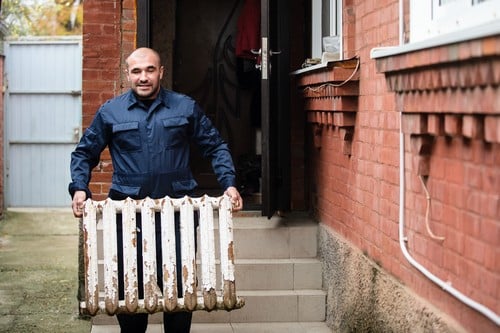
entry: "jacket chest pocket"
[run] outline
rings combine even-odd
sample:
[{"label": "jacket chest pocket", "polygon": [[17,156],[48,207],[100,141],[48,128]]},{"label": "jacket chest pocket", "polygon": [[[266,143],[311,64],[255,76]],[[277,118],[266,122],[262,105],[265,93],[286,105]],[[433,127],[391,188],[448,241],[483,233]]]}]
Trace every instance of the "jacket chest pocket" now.
[{"label": "jacket chest pocket", "polygon": [[162,142],[164,147],[168,148],[180,146],[185,145],[188,141],[188,119],[181,117],[171,118],[163,119],[162,123],[163,125],[163,129]]},{"label": "jacket chest pocket", "polygon": [[125,151],[136,151],[141,149],[141,139],[138,122],[127,122],[129,123],[114,124],[112,129],[113,133],[113,139],[115,144],[120,150]]}]

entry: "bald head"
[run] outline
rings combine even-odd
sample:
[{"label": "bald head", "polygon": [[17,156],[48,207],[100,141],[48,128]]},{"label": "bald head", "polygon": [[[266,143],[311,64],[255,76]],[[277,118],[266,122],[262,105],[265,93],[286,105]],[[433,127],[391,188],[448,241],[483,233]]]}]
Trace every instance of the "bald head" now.
[{"label": "bald head", "polygon": [[154,50],[149,48],[144,47],[140,48],[139,48],[134,51],[127,57],[126,61],[127,69],[130,67],[130,62],[134,60],[143,60],[146,58],[151,58],[156,60],[158,68],[159,67],[160,67],[161,60],[160,59],[160,55]]}]

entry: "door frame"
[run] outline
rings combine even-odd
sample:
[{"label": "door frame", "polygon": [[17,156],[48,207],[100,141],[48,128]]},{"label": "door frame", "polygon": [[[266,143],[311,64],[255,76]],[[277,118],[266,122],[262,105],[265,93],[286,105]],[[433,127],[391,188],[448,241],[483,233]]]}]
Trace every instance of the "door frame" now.
[{"label": "door frame", "polygon": [[290,6],[286,0],[261,0],[261,51],[262,63],[261,67],[262,73],[261,89],[262,131],[262,215],[271,218],[278,211],[288,211],[290,207],[291,188],[290,173],[290,75],[290,47],[289,43],[290,23]]}]

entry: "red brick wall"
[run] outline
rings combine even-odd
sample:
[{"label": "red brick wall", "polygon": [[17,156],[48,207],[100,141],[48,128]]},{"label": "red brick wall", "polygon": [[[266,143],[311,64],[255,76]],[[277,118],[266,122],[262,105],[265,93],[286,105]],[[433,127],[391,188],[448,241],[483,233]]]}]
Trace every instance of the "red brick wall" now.
[{"label": "red brick wall", "polygon": [[[350,155],[344,153],[345,141],[341,134],[341,128],[334,126],[323,126],[320,139],[310,151],[314,175],[315,209],[322,221],[332,227],[372,257],[381,260],[383,252],[389,251],[390,256],[399,254],[394,247],[383,248],[384,237],[397,239],[399,176],[399,119],[394,100],[394,96],[387,88],[384,75],[377,73],[375,63],[370,57],[370,50],[376,46],[397,44],[398,10],[398,1],[364,2],[355,5],[350,1],[344,1],[344,58],[358,56],[360,61],[359,78],[359,96]],[[386,32],[382,41],[378,40],[378,30]],[[324,74],[314,73],[310,77],[318,76],[324,77]],[[381,8],[387,15],[380,15]],[[311,127],[308,135],[313,135]],[[386,21],[379,21],[382,16]]]},{"label": "red brick wall", "polygon": [[[345,151],[346,141],[341,128],[327,116],[318,116],[318,110],[324,110],[324,103],[315,108],[314,100],[305,104],[310,111],[308,136],[316,141],[310,145],[311,205],[318,219],[344,237],[403,283],[453,317],[470,331],[492,332],[498,329],[490,320],[457,300],[432,282],[408,263],[400,250],[398,233],[399,189],[399,148],[400,110],[404,111],[406,182],[405,218],[409,252],[433,273],[471,298],[500,314],[500,268],[498,250],[500,231],[500,110],[498,103],[498,78],[484,73],[497,73],[500,69],[500,39],[496,37],[451,48],[423,51],[412,57],[389,58],[383,67],[377,68],[377,61],[370,58],[371,48],[398,45],[398,0],[349,2],[344,0],[344,57],[358,56],[360,60],[358,104],[349,155]],[[425,176],[431,200],[428,222],[432,232],[446,238],[442,241],[433,239],[425,228],[427,203],[425,190],[420,182],[419,175]],[[312,72],[308,76],[310,83],[326,75]],[[338,111],[336,95],[330,103],[332,111]],[[407,74],[419,66],[423,68],[415,75]],[[460,59],[449,59],[454,52],[458,52]],[[407,63],[398,67],[397,60]],[[451,61],[457,62],[450,71]],[[431,63],[438,58],[442,63]]]},{"label": "red brick wall", "polygon": [[[123,75],[123,59],[134,50],[136,43],[136,16],[135,1],[131,0],[118,1],[114,0],[85,0],[84,5],[83,46],[83,93],[82,97],[83,109],[82,125],[84,129],[88,127],[100,105],[108,99],[117,95],[127,88]],[[112,168],[109,153],[106,149],[101,158],[101,162],[93,173],[91,188],[95,200],[102,200],[106,198],[111,180]]]}]

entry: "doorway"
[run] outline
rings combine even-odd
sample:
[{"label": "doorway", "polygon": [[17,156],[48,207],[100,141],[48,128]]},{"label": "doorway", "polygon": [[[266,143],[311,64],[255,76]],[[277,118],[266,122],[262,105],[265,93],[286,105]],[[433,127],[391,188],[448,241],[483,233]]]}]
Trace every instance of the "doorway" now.
[{"label": "doorway", "polygon": [[[159,51],[166,68],[164,83],[166,87],[193,97],[201,106],[229,144],[237,172],[238,187],[245,200],[244,210],[260,210],[269,217],[277,210],[288,210],[290,206],[290,123],[290,78],[289,45],[292,38],[300,45],[300,37],[290,35],[289,18],[292,11],[302,16],[303,11],[290,8],[300,8],[302,1],[270,0],[194,0],[172,1],[151,0],[139,3],[138,32],[138,46],[151,46]],[[269,58],[269,72],[266,78],[256,66],[260,64],[258,57],[243,57],[237,52],[238,22],[249,3],[255,3],[260,7],[250,15],[250,20],[255,19],[261,28],[265,26],[270,38],[270,50],[276,50],[283,44],[282,55]],[[192,165],[193,173],[199,184],[200,194],[218,195],[222,193],[208,161],[202,160],[194,148]],[[262,38],[258,38],[257,46],[251,50],[259,52]],[[140,19],[142,15],[150,20]]]},{"label": "doorway", "polygon": [[[261,202],[260,187],[261,172],[260,109],[260,72],[256,65],[255,59],[243,58],[236,55],[237,30],[238,21],[243,9],[244,0],[182,0],[175,4],[175,34],[172,41],[173,45],[172,55],[171,84],[172,89],[190,96],[198,102],[217,128],[230,147],[237,173],[238,189],[244,198],[246,210],[259,210]],[[201,157],[194,146],[191,167],[199,186],[199,194],[206,193],[219,196],[222,192],[212,171],[210,162]],[[255,19],[260,25],[260,14]],[[151,44],[155,48],[155,36]]]}]

